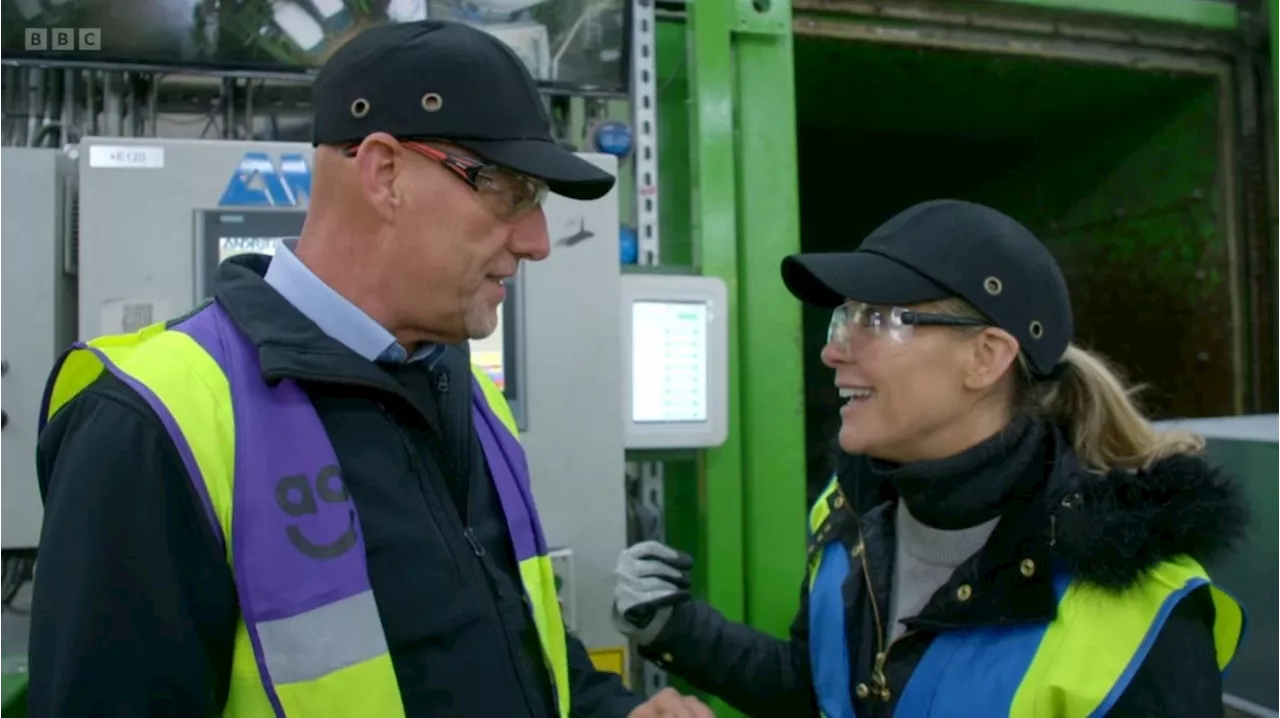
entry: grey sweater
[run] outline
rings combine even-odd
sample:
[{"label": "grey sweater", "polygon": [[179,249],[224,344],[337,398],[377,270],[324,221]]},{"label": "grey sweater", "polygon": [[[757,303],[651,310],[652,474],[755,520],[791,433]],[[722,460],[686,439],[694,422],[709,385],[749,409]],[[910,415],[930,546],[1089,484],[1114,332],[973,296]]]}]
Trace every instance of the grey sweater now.
[{"label": "grey sweater", "polygon": [[896,543],[889,620],[890,640],[902,634],[904,629],[900,621],[917,615],[935,594],[951,577],[955,569],[975,554],[983,547],[998,523],[999,517],[972,527],[958,530],[942,530],[929,527],[914,517],[903,502],[899,501],[896,510]]}]

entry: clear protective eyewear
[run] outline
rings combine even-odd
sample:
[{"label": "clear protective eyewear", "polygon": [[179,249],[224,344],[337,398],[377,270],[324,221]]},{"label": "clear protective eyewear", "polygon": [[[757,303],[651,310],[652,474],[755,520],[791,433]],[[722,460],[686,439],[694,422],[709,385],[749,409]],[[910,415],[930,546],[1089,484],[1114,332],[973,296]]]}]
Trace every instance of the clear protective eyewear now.
[{"label": "clear protective eyewear", "polygon": [[901,307],[889,307],[854,301],[849,301],[834,309],[828,331],[827,344],[832,344],[843,353],[848,353],[854,336],[877,340],[884,340],[894,344],[904,344],[910,340],[916,326],[976,327],[990,326],[990,323],[981,319],[944,314],[921,312]]},{"label": "clear protective eyewear", "polygon": [[456,174],[474,190],[486,195],[496,203],[495,212],[502,219],[511,220],[522,216],[542,205],[549,192],[547,185],[539,180],[475,159],[446,151],[422,142],[401,140],[403,145],[438,162]]},{"label": "clear protective eyewear", "polygon": [[[483,195],[492,203],[495,214],[501,219],[510,221],[521,217],[542,206],[549,193],[549,187],[544,182],[480,160],[447,151],[422,141],[401,139],[401,145],[440,164],[456,175],[475,191]],[[355,157],[358,144],[346,148],[344,154],[348,157]]]}]

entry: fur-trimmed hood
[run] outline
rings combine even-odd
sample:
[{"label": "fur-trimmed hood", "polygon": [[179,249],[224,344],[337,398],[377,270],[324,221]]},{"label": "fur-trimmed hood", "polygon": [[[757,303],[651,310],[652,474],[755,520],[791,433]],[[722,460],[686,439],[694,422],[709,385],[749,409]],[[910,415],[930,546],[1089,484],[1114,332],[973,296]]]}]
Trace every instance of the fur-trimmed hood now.
[{"label": "fur-trimmed hood", "polygon": [[[1129,587],[1159,562],[1185,555],[1206,564],[1230,551],[1246,533],[1250,513],[1241,487],[1231,476],[1209,464],[1203,456],[1183,455],[1168,457],[1139,472],[1119,470],[1101,474],[1083,469],[1062,427],[1053,427],[1043,434],[1045,458],[1052,469],[1031,489],[1036,498],[1020,502],[1013,515],[1007,515],[986,549],[998,552],[1019,551],[1034,544],[1039,558],[1062,562],[1072,575],[1102,587],[1117,589]],[[877,507],[890,506],[899,497],[891,484],[861,470],[857,456],[839,455],[838,472],[854,512],[864,518],[864,525],[875,524],[882,513]],[[982,563],[994,567],[1000,559]]]},{"label": "fur-trimmed hood", "polygon": [[1091,473],[1073,466],[1050,482],[1048,500],[1054,553],[1080,578],[1100,586],[1119,589],[1127,587],[1161,561],[1185,555],[1205,564],[1229,551],[1245,534],[1250,514],[1239,483],[1200,456],[1180,455],[1160,460],[1144,471],[1114,471],[1104,474]]}]

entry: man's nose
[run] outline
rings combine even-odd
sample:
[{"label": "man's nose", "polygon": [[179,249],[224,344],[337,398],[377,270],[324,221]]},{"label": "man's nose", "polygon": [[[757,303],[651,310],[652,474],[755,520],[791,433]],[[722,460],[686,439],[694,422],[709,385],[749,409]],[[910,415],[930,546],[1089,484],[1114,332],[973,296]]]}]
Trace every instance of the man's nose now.
[{"label": "man's nose", "polygon": [[546,219],[543,209],[540,207],[517,220],[509,242],[509,250],[518,257],[535,261],[541,261],[550,255],[550,242]]}]

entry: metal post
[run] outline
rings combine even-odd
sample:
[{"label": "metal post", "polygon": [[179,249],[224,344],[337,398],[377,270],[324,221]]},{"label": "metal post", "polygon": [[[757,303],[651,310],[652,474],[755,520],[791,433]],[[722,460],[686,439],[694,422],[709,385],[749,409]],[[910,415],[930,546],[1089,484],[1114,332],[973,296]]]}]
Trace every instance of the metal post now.
[{"label": "metal post", "polygon": [[635,141],[634,153],[638,258],[638,263],[644,265],[659,265],[658,180],[658,163],[659,159],[657,123],[656,23],[653,0],[634,0],[632,23],[632,68],[634,129]]},{"label": "metal post", "polygon": [[799,587],[804,573],[806,479],[804,390],[801,307],[781,282],[780,263],[784,256],[800,251],[796,105],[794,79],[790,0],[734,0],[735,137],[737,142],[737,268],[739,312],[750,320],[740,323],[738,339],[741,414],[745,601],[747,624],[784,638],[798,608]]},{"label": "metal post", "polygon": [[[729,335],[727,440],[722,446],[705,452],[701,465],[698,515],[700,560],[698,571],[706,582],[705,599],[731,621],[746,620],[744,561],[743,458],[740,328],[743,316],[739,283],[738,211],[734,111],[734,63],[732,41],[733,5],[725,0],[706,2],[697,0],[688,5],[690,98],[691,210],[694,262],[705,275],[721,277],[728,286],[727,326]],[[710,701],[717,716],[739,715],[721,700]],[[776,337],[792,337],[783,330]]]},{"label": "metal post", "polygon": [[[637,263],[641,265],[658,265],[660,261],[658,210],[658,161],[656,45],[656,20],[653,0],[633,0],[631,51],[633,129],[635,138],[633,152],[637,246]],[[649,520],[638,522],[632,540],[665,540],[664,491],[664,468],[661,462],[637,462],[632,468],[638,484],[636,516],[644,516]],[[641,670],[632,672],[642,681],[637,690],[652,695],[667,685],[666,672],[650,662],[641,662]],[[633,660],[639,660],[638,652],[632,651]]]}]

